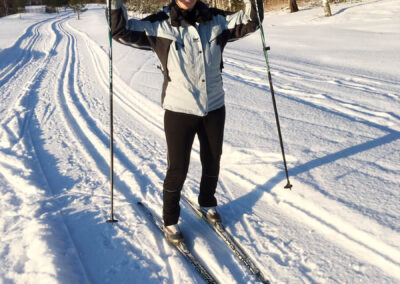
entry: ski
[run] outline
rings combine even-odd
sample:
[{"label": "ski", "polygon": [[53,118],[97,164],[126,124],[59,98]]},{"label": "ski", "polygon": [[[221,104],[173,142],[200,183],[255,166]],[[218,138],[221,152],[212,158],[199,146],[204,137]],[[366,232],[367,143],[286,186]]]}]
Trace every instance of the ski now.
[{"label": "ski", "polygon": [[[168,243],[172,246],[178,250],[185,258],[199,273],[202,277],[207,283],[219,283],[215,279],[200,262],[189,250],[184,242],[180,242],[180,243],[176,245],[169,242]],[[143,202],[138,202],[138,205],[154,224],[161,232],[164,237],[163,229],[163,225],[161,219],[150,211],[151,210],[142,203]]]},{"label": "ski", "polygon": [[195,204],[185,196],[183,196],[183,200],[193,209],[195,213],[205,221],[217,234],[237,256],[250,271],[253,274],[257,277],[260,282],[265,283],[270,283],[270,281],[266,279],[259,268],[255,264],[251,259],[248,254],[244,251],[240,245],[225,228],[221,223],[212,224],[206,217],[205,214],[198,205]]}]

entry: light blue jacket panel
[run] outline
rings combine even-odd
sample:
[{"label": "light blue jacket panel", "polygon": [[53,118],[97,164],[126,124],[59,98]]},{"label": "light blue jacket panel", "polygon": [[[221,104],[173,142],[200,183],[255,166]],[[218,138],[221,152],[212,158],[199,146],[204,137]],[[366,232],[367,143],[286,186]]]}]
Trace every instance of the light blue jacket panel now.
[{"label": "light blue jacket panel", "polygon": [[[162,105],[164,109],[202,116],[213,110],[220,108],[224,105],[224,94],[222,78],[222,53],[227,42],[235,40],[255,31],[258,27],[254,1],[245,0],[245,9],[232,14],[216,9],[209,8],[200,1],[195,5],[199,10],[198,22],[189,24],[181,19],[175,5],[171,4],[160,13],[141,20],[127,18],[125,9],[122,5],[120,10],[112,11],[113,37],[122,43],[141,48],[150,48],[154,50],[160,60],[165,81],[163,87]],[[260,14],[262,20],[263,13],[261,0],[259,0]]]}]

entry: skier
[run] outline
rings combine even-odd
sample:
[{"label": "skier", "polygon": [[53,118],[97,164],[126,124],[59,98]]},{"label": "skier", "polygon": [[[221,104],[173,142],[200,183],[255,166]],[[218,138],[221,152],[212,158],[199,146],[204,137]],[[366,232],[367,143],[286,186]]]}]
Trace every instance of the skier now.
[{"label": "skier", "polygon": [[241,38],[259,29],[255,1],[259,8],[259,18],[263,20],[263,0],[244,0],[245,9],[236,13],[232,13],[209,7],[199,0],[174,0],[164,9],[141,20],[128,19],[125,7],[120,0],[106,0],[111,2],[112,37],[119,42],[137,48],[153,50],[159,58],[164,79],[161,100],[164,111],[164,127],[168,152],[168,167],[163,186],[163,211],[164,233],[167,239],[174,244],[184,241],[178,225],[180,210],[179,204],[181,192],[188,170],[193,141],[197,133],[200,144],[200,156],[202,167],[202,172],[198,202],[200,206],[206,213],[207,218],[213,223],[221,222],[221,217],[216,209],[217,203],[215,196],[220,167],[225,119],[224,93],[221,73],[223,68],[222,53],[227,42]]}]

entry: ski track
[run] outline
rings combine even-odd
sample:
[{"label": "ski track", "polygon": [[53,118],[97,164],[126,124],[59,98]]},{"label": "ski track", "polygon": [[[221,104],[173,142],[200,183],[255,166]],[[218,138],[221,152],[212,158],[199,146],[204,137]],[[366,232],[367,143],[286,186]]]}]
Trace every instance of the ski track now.
[{"label": "ski track", "polygon": [[[297,71],[296,66],[285,66],[283,62],[276,61],[273,67],[273,77],[278,97],[281,97],[328,111],[336,115],[347,118],[384,131],[395,139],[400,138],[400,133],[398,132],[399,118],[394,112],[380,111],[375,111],[376,107],[366,107],[358,103],[345,101],[322,92],[327,89],[322,87],[327,83],[331,84],[346,92],[361,91],[372,96],[378,95],[388,99],[393,104],[399,104],[398,96],[393,94],[399,93],[400,89],[396,83],[391,81],[382,81],[372,78],[344,74],[342,78],[337,78],[337,73],[323,72],[314,70],[310,64],[306,70],[302,66],[301,73]],[[322,233],[329,228],[335,236],[330,239],[340,245],[358,255],[366,261],[378,266],[388,274],[398,279],[400,274],[394,271],[399,271],[400,265],[398,258],[400,251],[394,247],[381,242],[372,235],[335,216],[291,192],[285,194],[270,192],[272,200],[288,206],[287,212],[295,216],[300,214],[304,215],[302,221],[311,226]],[[226,53],[224,75],[226,81],[232,80],[241,82],[245,85],[250,85],[264,91],[268,95],[266,70],[262,65],[258,66],[259,62],[246,55],[240,54],[241,61],[237,59],[235,51],[230,50]],[[246,177],[251,175],[241,172],[236,172],[232,170],[227,170],[237,183],[241,183],[248,188],[255,187],[255,190],[264,191],[272,191],[267,185],[275,183],[267,183],[263,187],[249,179],[246,186]],[[240,220],[241,226],[246,228],[241,231],[249,232],[249,238],[257,235],[252,228],[260,227],[256,222],[264,218],[254,218],[254,214],[259,213],[255,210],[251,210],[253,218],[247,218],[246,225]],[[276,181],[284,179],[282,174],[275,176]],[[261,71],[265,76],[264,81],[259,75]],[[258,192],[259,198],[264,197],[263,193]],[[294,254],[288,252],[284,253],[289,256]],[[310,95],[310,90],[316,93]],[[285,114],[279,115],[285,119]],[[330,200],[326,202],[335,202]]]},{"label": "ski track", "polygon": [[[136,201],[144,199],[151,205],[151,209],[160,214],[162,181],[166,167],[164,137],[160,107],[127,85],[119,76],[115,76],[114,92],[115,108],[120,115],[115,118],[115,177],[117,217],[121,222],[111,227],[96,229],[107,217],[109,204],[107,183],[109,171],[108,150],[109,133],[106,116],[98,114],[108,110],[106,97],[87,98],[85,94],[89,91],[108,93],[108,54],[87,35],[70,25],[71,16],[67,14],[42,21],[31,26],[10,49],[1,51],[0,89],[5,105],[0,111],[2,129],[0,135],[1,173],[2,192],[9,201],[9,212],[33,211],[38,217],[50,206],[53,212],[52,217],[43,217],[39,223],[38,234],[65,238],[62,249],[46,246],[40,253],[49,255],[53,264],[65,264],[67,272],[59,273],[51,266],[37,277],[48,275],[50,281],[76,280],[82,283],[137,280],[174,283],[190,281],[203,282],[178,254],[167,245],[136,207]],[[318,272],[318,265],[309,260],[302,249],[289,241],[282,239],[274,228],[282,226],[266,216],[268,211],[283,213],[287,222],[298,222],[314,230],[334,244],[360,259],[377,267],[393,278],[400,279],[399,251],[395,246],[378,240],[373,233],[334,214],[329,208],[341,206],[359,219],[363,212],[321,193],[310,184],[302,185],[305,191],[320,195],[321,205],[307,201],[300,193],[279,191],[274,188],[284,180],[279,153],[267,153],[238,148],[228,141],[224,145],[224,152],[235,166],[222,170],[217,196],[225,216],[238,216],[226,221],[226,227],[241,243],[268,277],[279,280],[279,269],[273,266],[298,268],[293,277],[302,282],[324,282],[324,274]],[[310,64],[298,72],[297,66],[275,60],[272,71],[278,97],[296,103],[314,107],[340,117],[375,128],[387,135],[389,141],[399,139],[399,116],[368,103],[368,96],[382,96],[394,105],[400,105],[400,89],[395,82],[346,73],[338,79],[337,72],[326,70],[322,72]],[[242,55],[239,61],[235,49],[227,49],[225,57],[224,81],[236,81],[268,93],[265,67],[260,63],[259,54]],[[244,165],[246,160],[250,163],[269,163],[270,170],[277,175],[266,183],[262,173],[250,172]],[[326,83],[332,85],[334,94],[339,90],[361,92],[367,95],[360,102],[324,93]],[[12,273],[26,273],[29,266],[22,258],[19,263],[10,263],[0,270],[1,274],[12,279]],[[82,175],[66,178],[61,168],[53,168],[57,161],[65,163],[69,167],[81,167]],[[253,281],[238,261],[233,259],[229,264],[239,266],[225,276]],[[214,257],[209,245],[198,239],[189,243],[189,248],[203,247],[203,251],[194,252],[201,256]],[[194,198],[199,178],[190,173],[186,184],[189,195]],[[92,80],[79,60],[85,55],[89,56],[96,78]],[[14,227],[9,225],[15,220],[28,223],[16,214],[2,225],[1,230],[10,234]],[[92,265],[91,256],[104,257],[107,252],[118,262],[100,260]],[[199,169],[199,146],[195,142],[193,169]],[[8,239],[0,248],[2,254],[15,250]],[[226,268],[211,268],[219,279],[223,279]],[[21,93],[15,96],[11,89],[23,81]],[[66,151],[65,155],[52,153],[51,146],[59,143],[55,149]],[[88,213],[78,212],[76,204],[88,207]],[[242,196],[230,189],[233,183],[240,187]],[[250,111],[264,115],[262,108],[250,107]],[[91,232],[101,234],[93,239],[82,236]],[[146,129],[151,133],[148,137],[134,133]],[[185,267],[185,271],[176,274],[172,267]],[[15,59],[8,59],[8,52],[16,49]],[[19,171],[23,174],[20,179],[7,179],[8,175],[14,178]],[[293,167],[297,161],[288,156],[289,165]],[[83,218],[85,224],[95,224],[85,228],[79,228]],[[383,223],[373,226],[388,232]],[[10,189],[26,187],[30,193]],[[28,165],[33,165],[37,172],[29,172]],[[52,229],[45,226],[45,222],[57,225]],[[281,114],[283,120],[290,120],[290,115]],[[46,127],[58,129],[46,134]],[[141,127],[135,130],[129,126],[133,123]],[[129,275],[117,276],[121,269]],[[12,156],[16,148],[21,156]],[[260,242],[260,235],[265,236],[265,243]],[[96,250],[96,245],[100,245],[100,252],[90,252]],[[270,266],[262,267],[266,258]],[[38,97],[44,85],[48,88]],[[144,269],[141,276],[132,275]],[[213,239],[211,243],[215,245],[218,241]],[[100,84],[95,89],[91,84]],[[94,271],[103,271],[98,276]]]},{"label": "ski track", "polygon": [[[6,49],[1,51],[0,56],[2,64],[1,63],[0,80],[0,84],[3,85],[10,80],[12,76],[18,75],[19,72],[16,72],[17,69],[22,71],[22,67],[27,66],[35,59],[32,55],[32,49],[36,42],[40,39],[41,35],[38,31],[41,27],[47,23],[52,21],[55,18],[50,18],[35,24],[31,26],[25,31],[24,35],[19,38],[14,45]],[[15,50],[18,50],[17,54],[15,54]]]},{"label": "ski track", "polygon": [[[35,67],[33,74],[30,74],[23,69],[26,83],[22,88],[22,92],[13,103],[11,110],[2,121],[5,131],[1,136],[3,141],[9,142],[7,146],[13,148],[17,147],[21,149],[22,154],[20,158],[23,164],[31,164],[33,168],[40,172],[41,164],[39,160],[39,169],[34,160],[38,158],[35,154],[35,145],[31,137],[31,128],[33,124],[34,108],[37,103],[40,89],[48,72],[47,67],[51,65],[52,57],[48,57],[36,58]],[[48,49],[48,54],[54,52],[58,44],[54,28],[58,21],[54,22],[49,29],[48,27],[49,20],[32,26],[34,37],[26,44],[26,52],[21,55],[22,65],[10,70],[10,78],[17,76],[21,73],[23,64],[28,63],[35,58],[26,60],[32,52],[32,50],[38,47],[39,39],[43,41],[47,37],[51,37],[50,44],[53,48]],[[47,204],[46,199],[47,194],[31,185],[28,178],[13,185],[20,188],[23,191],[30,188],[30,194],[20,194],[19,200],[25,200],[20,207],[16,207],[15,211],[22,213],[25,208],[33,213],[36,218],[43,219],[51,223],[56,222],[40,213]],[[49,281],[58,277],[64,273],[57,273],[55,267],[52,271],[47,263],[43,263],[43,268],[38,269],[39,273],[30,270],[29,262],[27,260],[27,264],[14,264],[10,263],[10,270],[7,274],[17,273],[21,273],[27,277],[32,281],[38,277],[43,281]],[[38,251],[35,242],[31,245],[27,243],[28,248],[27,252],[32,251],[27,257],[32,258],[33,266],[41,264],[35,262],[35,251],[45,254],[49,254],[46,242],[44,245],[39,243],[42,247],[42,251]],[[39,221],[34,220],[26,220],[28,228],[32,226],[31,223],[37,222],[38,227],[37,232],[38,235],[56,235],[60,233],[48,229]],[[69,270],[71,279],[76,279],[80,278],[84,281],[85,275],[78,277],[79,269],[73,268]],[[16,44],[21,44],[31,32],[32,28],[29,28],[27,34],[22,37]],[[38,179],[40,183],[39,187],[46,187],[44,178],[34,177],[34,179]],[[6,148],[2,148],[2,152],[10,159],[11,152]],[[76,262],[74,255],[71,262],[66,261],[63,265],[71,267],[72,261]],[[59,231],[64,230],[65,236],[65,226],[56,225]],[[20,129],[20,133],[12,133],[10,129]],[[8,128],[9,123],[14,124],[16,119],[17,121],[13,128]],[[37,204],[28,202],[31,198],[37,201]],[[54,261],[54,255],[48,255],[49,259]],[[10,181],[14,183],[12,174]],[[57,261],[62,265],[61,259]],[[65,244],[69,246],[67,239]],[[39,239],[37,242],[43,241]]]},{"label": "ski track", "polygon": [[[78,70],[77,63],[78,56],[77,49],[76,37],[66,30],[68,26],[66,23],[65,27],[60,25],[60,31],[67,37],[67,52],[61,77],[58,88],[59,106],[62,110],[63,114],[62,118],[66,124],[66,128],[71,130],[70,138],[77,139],[76,143],[81,149],[82,154],[86,154],[87,160],[91,161],[91,167],[97,168],[97,172],[101,175],[105,183],[108,175],[108,164],[105,158],[108,156],[107,145],[108,139],[104,132],[96,127],[96,122],[89,116],[87,111],[78,98],[83,96],[78,87],[79,78],[77,75]],[[121,167],[125,170],[129,170],[134,172],[134,179],[129,179],[129,184],[118,178],[118,169],[116,175],[116,188],[123,192],[127,199],[132,201],[138,198],[130,190],[136,187],[144,190],[151,183],[149,179],[142,175],[131,161],[136,159],[133,157],[127,157],[116,147],[116,168]],[[150,260],[154,259],[154,255],[142,259],[147,263],[151,263]],[[136,252],[140,257],[141,252],[137,251],[137,247],[133,246],[130,251]],[[93,266],[91,269],[91,277],[94,281],[97,277],[94,276]],[[144,274],[143,279],[152,278]],[[126,216],[132,215],[132,211],[131,213]],[[88,265],[88,260],[85,264]],[[135,210],[135,207],[131,207]]]},{"label": "ski track", "polygon": [[[380,125],[387,125],[387,130],[399,131],[400,117],[393,112],[381,111],[375,111],[376,106],[365,107],[368,98],[378,95],[387,99],[387,107],[392,103],[400,106],[400,99],[398,95],[400,89],[397,83],[393,81],[381,80],[360,75],[354,75],[346,73],[339,79],[337,74],[327,68],[316,72],[317,66],[313,67],[310,63],[298,62],[292,66],[287,66],[287,63],[277,61],[273,66],[273,79],[276,80],[276,92],[283,97],[301,102],[305,104],[311,104],[322,109],[327,109],[342,116],[358,118],[360,121],[364,121],[377,127]],[[229,79],[240,81],[246,84],[268,91],[267,86],[267,76],[265,68],[256,65],[259,60],[254,61],[254,65],[250,65],[252,58],[244,57],[246,59],[241,60],[233,59],[228,56],[225,60],[227,65],[234,67],[235,72],[227,71],[225,75]],[[347,92],[354,92],[361,91],[362,97],[356,102],[350,102],[336,98],[344,89]],[[327,83],[333,86],[332,94],[325,94]],[[244,68],[249,71],[249,75],[235,71]],[[231,56],[237,55],[231,51],[227,53]],[[258,75],[260,72],[265,74],[264,78]],[[317,78],[316,74],[320,74]]]},{"label": "ski track", "polygon": [[[54,47],[49,54],[53,53],[59,44],[66,39],[66,52],[61,54],[65,59],[63,64],[58,82],[54,91],[57,94],[59,103],[57,108],[61,109],[63,114],[61,118],[64,122],[66,129],[73,129],[70,138],[77,139],[76,144],[85,146],[81,148],[81,154],[90,153],[87,157],[88,161],[94,158],[101,160],[100,152],[105,143],[100,142],[96,135],[92,134],[93,127],[89,127],[87,123],[90,119],[87,121],[80,116],[80,111],[83,112],[83,108],[75,107],[75,103],[80,106],[75,96],[77,86],[72,83],[77,79],[76,74],[77,70],[75,61],[77,57],[75,38],[69,34],[66,34],[60,20],[52,24],[52,30],[56,40]],[[61,189],[52,177],[53,171],[46,167],[46,161],[42,161],[40,158],[43,154],[43,150],[39,144],[35,144],[34,140],[40,138],[30,139],[30,128],[34,127],[31,118],[34,110],[26,111],[10,111],[3,121],[3,125],[15,121],[14,117],[16,117],[20,126],[21,133],[17,133],[11,137],[4,137],[7,132],[13,134],[10,130],[2,133],[2,141],[5,141],[12,145],[18,144],[21,139],[32,141],[31,147],[25,146],[26,150],[31,152],[34,157],[38,160],[42,168],[42,172],[51,192],[57,199],[57,195]],[[45,61],[38,66],[37,70],[30,78],[23,89],[25,91],[15,103],[14,109],[18,109],[22,107],[33,108],[32,96],[38,95],[39,91],[39,87],[44,81],[44,77],[50,73],[52,68],[50,62],[55,57],[48,56]],[[79,281],[87,282],[93,277],[88,275],[86,264],[79,256],[83,250],[80,244],[76,245],[77,243],[71,235],[75,234],[73,226],[69,225],[67,219],[66,226],[67,230],[66,235],[70,240],[72,244],[71,246],[76,248],[79,261],[74,263],[82,263],[82,271],[83,275]],[[35,41],[31,41],[27,54],[35,47]],[[106,162],[104,162],[103,168],[97,170],[105,175]],[[92,166],[95,168],[99,164],[92,160]],[[44,33],[40,33],[38,28],[35,32],[43,37]],[[43,117],[48,116],[47,107]],[[9,129],[16,128],[13,122]],[[87,131],[88,138],[85,136],[83,131]],[[109,139],[102,137],[104,141]],[[15,72],[20,70],[16,67]],[[61,219],[64,219],[62,212]],[[39,151],[39,155],[34,154]],[[117,181],[117,185],[122,183]],[[96,144],[101,146],[94,147]],[[100,133],[97,134],[101,137]]]}]

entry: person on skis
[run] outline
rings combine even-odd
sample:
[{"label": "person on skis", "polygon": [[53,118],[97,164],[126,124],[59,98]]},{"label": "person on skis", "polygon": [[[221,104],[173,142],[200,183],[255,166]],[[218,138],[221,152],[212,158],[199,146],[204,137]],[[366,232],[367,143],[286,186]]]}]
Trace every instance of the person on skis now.
[{"label": "person on skis", "polygon": [[128,19],[125,7],[120,0],[106,0],[111,2],[112,36],[116,41],[136,48],[153,50],[159,59],[164,79],[162,90],[161,101],[164,111],[164,128],[168,152],[168,167],[163,186],[163,212],[164,234],[171,243],[178,243],[184,239],[178,225],[180,210],[179,204],[182,188],[188,171],[192,146],[196,133],[199,140],[202,171],[198,200],[199,205],[212,223],[221,222],[221,217],[216,209],[217,203],[215,196],[220,168],[225,120],[224,92],[221,73],[223,67],[222,54],[227,42],[241,38],[259,29],[255,3],[257,1],[260,19],[263,20],[263,0],[244,0],[245,8],[241,11],[232,13],[210,7],[199,0],[174,0],[164,9],[141,20],[135,19]]}]

